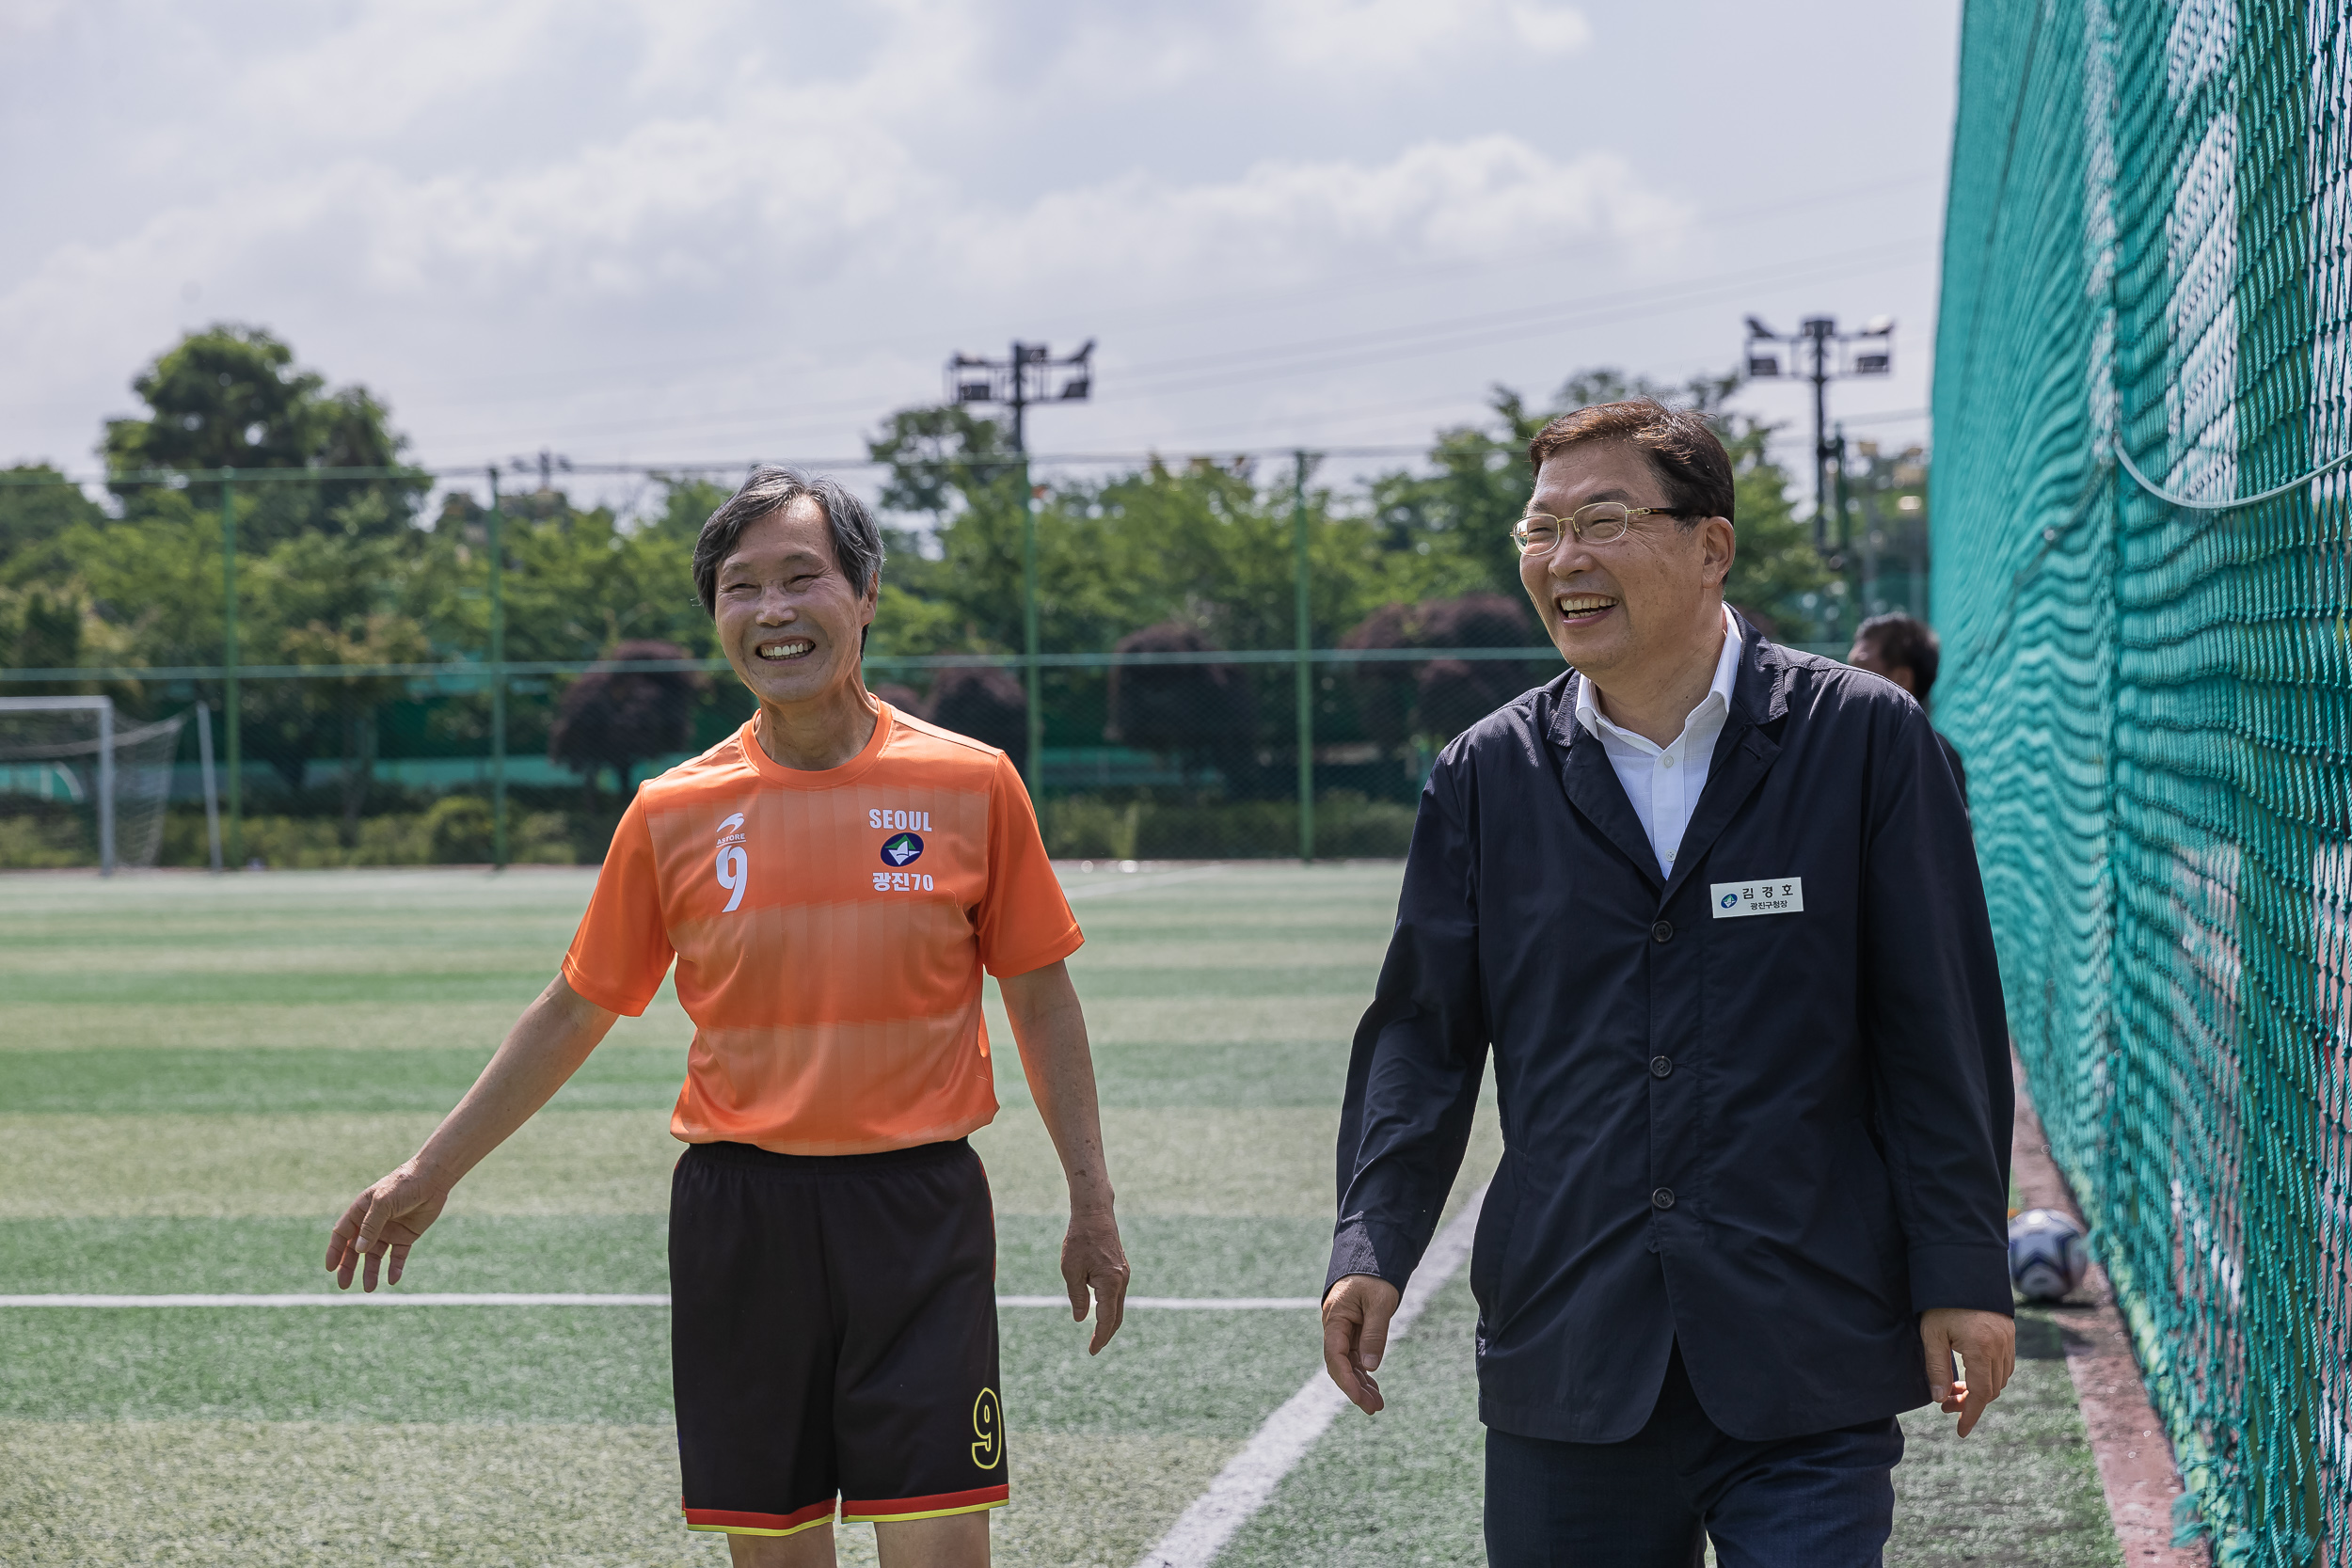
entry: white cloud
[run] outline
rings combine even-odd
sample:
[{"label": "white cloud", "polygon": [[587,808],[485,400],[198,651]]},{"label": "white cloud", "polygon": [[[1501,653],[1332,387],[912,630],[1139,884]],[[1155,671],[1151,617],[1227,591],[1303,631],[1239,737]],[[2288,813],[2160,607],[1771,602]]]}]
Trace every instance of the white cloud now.
[{"label": "white cloud", "polygon": [[1513,44],[1545,55],[1565,54],[1581,48],[1590,40],[1590,26],[1576,9],[1537,0],[1454,0],[1449,4],[1433,4],[1428,0],[1281,0],[1262,9],[1266,35],[1285,59],[1301,66],[1400,71],[1427,68],[1433,58]]},{"label": "white cloud", "polygon": [[243,62],[233,88],[243,119],[276,135],[323,139],[341,146],[361,144],[408,130],[422,116],[469,95],[491,92],[527,65],[535,52],[546,51],[569,9],[550,0],[369,0],[352,9],[344,24],[287,48],[259,52]]},{"label": "white cloud", "polygon": [[0,35],[12,34],[28,39],[49,30],[70,9],[65,0],[6,0],[0,6]]},{"label": "white cloud", "polygon": [[1514,0],[1503,8],[1511,27],[1522,43],[1542,55],[1561,55],[1583,49],[1591,40],[1591,26],[1581,12],[1564,6],[1544,4],[1537,0]]},{"label": "white cloud", "polygon": [[[1128,364],[1183,356],[1248,302],[1287,289],[1300,301],[1251,324],[1286,341],[1391,324],[1324,297],[1367,278],[1583,252],[1603,279],[1629,254],[1670,259],[1695,219],[1690,203],[1648,185],[1625,156],[1469,125],[1287,138],[1258,87],[1292,79],[1315,103],[1359,108],[1378,71],[1438,81],[1433,59],[1529,61],[1587,47],[1581,13],[1532,0],[1298,0],[1221,13],[1030,0],[1023,32],[997,25],[979,0],[869,0],[821,50],[739,0],[612,0],[580,13],[536,0],[367,0],[301,30],[242,74],[235,103],[135,121],[169,156],[135,227],[59,240],[0,280],[1,402],[14,448],[79,459],[101,411],[125,407],[125,379],[181,329],[221,318],[269,325],[335,380],[365,379],[390,397],[433,460],[535,426],[582,431],[580,456],[615,454],[640,427],[775,432],[786,415],[834,432],[829,450],[892,404],[930,394],[937,356],[1017,332],[1104,332],[1107,355]],[[1200,409],[1125,404],[1135,419],[1238,423],[1314,404],[1295,385]],[[1451,317],[1511,303],[1438,281],[1410,309]],[[548,71],[569,28],[602,38],[595,70]],[[1345,389],[1349,408],[1432,395],[1409,379]],[[250,139],[218,169],[204,161],[223,129]],[[534,140],[533,126],[584,103],[566,134]],[[1560,278],[1528,273],[1519,292],[1538,294]],[[1470,395],[1501,372],[1473,370]]]},{"label": "white cloud", "polygon": [[1644,189],[1622,160],[1609,153],[1556,162],[1507,135],[1422,145],[1382,163],[1267,161],[1229,181],[1180,185],[1146,175],[1130,175],[1104,185],[1048,194],[1021,213],[967,213],[955,246],[983,281],[1008,285],[1019,278],[1117,280],[1138,293],[1161,284],[1292,284],[1351,270],[1350,261],[1375,256],[1384,263],[1494,260],[1515,249],[1536,251],[1580,238],[1669,230],[1687,214],[1679,205]]}]

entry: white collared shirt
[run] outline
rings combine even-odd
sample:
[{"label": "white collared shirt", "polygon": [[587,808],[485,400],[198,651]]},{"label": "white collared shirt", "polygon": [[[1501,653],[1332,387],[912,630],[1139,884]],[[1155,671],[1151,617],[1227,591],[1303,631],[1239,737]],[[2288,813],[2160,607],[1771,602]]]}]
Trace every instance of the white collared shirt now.
[{"label": "white collared shirt", "polygon": [[1671,877],[1675,858],[1709,774],[1712,752],[1726,721],[1742,644],[1735,619],[1726,608],[1724,612],[1724,639],[1709,690],[1688,716],[1681,733],[1664,749],[1612,721],[1600,710],[1593,684],[1580,675],[1575,717],[1580,724],[1600,741],[1659,861],[1661,873]]}]

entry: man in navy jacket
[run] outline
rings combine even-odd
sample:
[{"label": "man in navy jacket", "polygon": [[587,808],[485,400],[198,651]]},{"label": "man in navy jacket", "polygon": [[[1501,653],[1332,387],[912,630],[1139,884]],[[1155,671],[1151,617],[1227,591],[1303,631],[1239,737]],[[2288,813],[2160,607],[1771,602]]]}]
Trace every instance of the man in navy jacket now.
[{"label": "man in navy jacket", "polygon": [[1899,1412],[1936,1400],[1967,1433],[2008,1379],[2015,1353],[2004,1234],[2011,1098],[2003,1000],[1966,812],[1925,715],[1889,683],[1769,642],[1722,602],[1735,546],[1731,464],[1702,419],[1637,399],[1557,419],[1530,446],[1537,484],[1518,533],[1523,583],[1572,671],[1484,720],[1444,750],[1422,794],[1391,949],[1354,1047],[1338,1154],[1340,1213],[1324,1310],[1330,1375],[1367,1412],[1390,1316],[1433,1230],[1461,1160],[1490,1046],[1506,1150],[1479,1221],[1471,1269],[1487,1462],[1486,1536],[1493,1563],[1688,1564],[1710,1533],[1724,1564],[1876,1564],[1890,1529]]}]

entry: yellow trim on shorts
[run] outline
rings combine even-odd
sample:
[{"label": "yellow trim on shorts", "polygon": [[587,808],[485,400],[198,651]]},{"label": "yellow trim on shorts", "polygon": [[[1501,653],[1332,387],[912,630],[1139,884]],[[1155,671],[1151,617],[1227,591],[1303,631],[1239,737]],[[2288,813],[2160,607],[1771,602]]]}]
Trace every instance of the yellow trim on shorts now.
[{"label": "yellow trim on shorts", "polygon": [[906,1522],[983,1512],[1007,1506],[1010,1498],[1007,1497],[949,1508],[914,1513],[882,1514],[844,1513],[841,1517],[843,1523],[866,1523]]},{"label": "yellow trim on shorts", "polygon": [[687,1528],[691,1531],[773,1538],[789,1537],[822,1525],[832,1525],[835,1520],[831,1516],[821,1516],[797,1526],[782,1529],[738,1526],[725,1526],[688,1523]]}]

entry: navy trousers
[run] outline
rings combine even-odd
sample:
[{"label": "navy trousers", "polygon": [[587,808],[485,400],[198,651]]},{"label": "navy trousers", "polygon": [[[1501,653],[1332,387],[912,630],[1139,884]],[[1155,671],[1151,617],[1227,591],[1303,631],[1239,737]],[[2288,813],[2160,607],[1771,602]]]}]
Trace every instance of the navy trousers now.
[{"label": "navy trousers", "polygon": [[1877,1568],[1893,1522],[1892,1470],[1902,1455],[1902,1433],[1894,1418],[1820,1433],[1771,1441],[1742,1441],[1722,1432],[1699,1406],[1677,1347],[1656,1407],[1643,1431],[1620,1444],[1584,1444],[1536,1439],[1488,1429],[1485,1531],[1491,1568],[1695,1568],[1711,1536],[1721,1568]]}]

